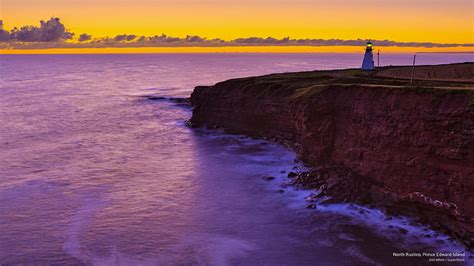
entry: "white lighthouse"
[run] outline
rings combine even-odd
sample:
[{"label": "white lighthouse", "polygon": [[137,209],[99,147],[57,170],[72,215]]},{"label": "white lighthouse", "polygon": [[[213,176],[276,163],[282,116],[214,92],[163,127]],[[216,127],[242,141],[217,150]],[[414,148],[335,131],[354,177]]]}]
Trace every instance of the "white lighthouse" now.
[{"label": "white lighthouse", "polygon": [[362,69],[364,70],[368,70],[369,71],[374,70],[375,66],[374,65],[373,55],[372,50],[373,52],[373,45],[371,41],[367,42],[366,49],[362,65]]}]

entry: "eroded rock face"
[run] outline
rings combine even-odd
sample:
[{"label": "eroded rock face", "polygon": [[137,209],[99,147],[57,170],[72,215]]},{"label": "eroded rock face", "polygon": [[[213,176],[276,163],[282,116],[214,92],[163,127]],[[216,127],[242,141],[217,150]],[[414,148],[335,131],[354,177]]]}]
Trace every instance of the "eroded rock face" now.
[{"label": "eroded rock face", "polygon": [[[454,234],[469,246],[474,246],[474,121],[473,90],[454,90],[405,88],[398,86],[351,84],[339,84],[335,82],[308,81],[303,88],[287,89],[289,83],[275,82],[257,78],[248,78],[228,81],[208,87],[196,87],[191,98],[194,109],[191,121],[193,125],[225,128],[229,132],[241,133],[259,137],[270,137],[295,142],[300,157],[316,169],[314,174],[305,177],[307,184],[316,183],[320,186],[332,186],[334,194],[342,201],[359,201],[363,203],[376,203],[399,213],[408,213]],[[308,90],[307,85],[313,86],[320,83],[317,87]],[[338,170],[325,171],[329,168]]]}]

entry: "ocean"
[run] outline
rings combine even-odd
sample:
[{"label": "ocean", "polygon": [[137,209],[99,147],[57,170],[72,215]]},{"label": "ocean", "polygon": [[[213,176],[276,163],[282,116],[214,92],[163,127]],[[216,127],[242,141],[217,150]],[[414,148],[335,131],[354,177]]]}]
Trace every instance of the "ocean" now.
[{"label": "ocean", "polygon": [[[307,210],[305,199],[312,191],[299,190],[287,185],[287,172],[305,168],[292,151],[268,140],[251,139],[245,136],[225,134],[219,130],[191,129],[185,123],[191,116],[192,108],[165,99],[172,97],[188,97],[196,85],[211,85],[225,79],[282,72],[360,67],[363,54],[224,54],[113,54],[91,55],[0,55],[0,264],[173,265],[377,265],[402,262],[392,256],[394,252],[437,251],[463,251],[462,247],[446,236],[416,223],[405,217],[389,217],[378,210],[350,204],[333,204]],[[473,61],[473,54],[417,54],[417,64],[434,64]],[[380,65],[411,65],[412,54],[387,54],[381,56]],[[263,176],[275,176],[275,180],[267,181]]]}]

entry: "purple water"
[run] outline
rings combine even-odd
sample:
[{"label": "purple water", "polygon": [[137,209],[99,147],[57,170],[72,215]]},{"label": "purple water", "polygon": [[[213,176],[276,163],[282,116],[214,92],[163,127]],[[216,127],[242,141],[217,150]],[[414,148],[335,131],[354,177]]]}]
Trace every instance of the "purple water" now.
[{"label": "purple water", "polygon": [[[438,251],[442,250],[461,251],[461,247],[444,236],[402,217],[390,219],[378,211],[346,204],[322,206],[315,210],[306,209],[305,197],[312,193],[284,186],[286,172],[298,166],[293,152],[271,142],[226,135],[221,132],[187,128],[183,122],[191,117],[191,109],[166,101],[152,101],[146,96],[188,97],[195,85],[207,85],[230,78],[279,72],[356,67],[360,66],[361,54],[157,54],[153,55],[0,55],[0,264],[187,265],[355,265],[401,264],[408,261],[392,258],[392,252]],[[430,64],[473,61],[472,54],[418,54],[418,64]],[[411,55],[393,54],[381,57],[384,65],[410,63]],[[264,174],[278,177],[272,181],[262,180]],[[414,260],[418,265],[426,260]]]}]

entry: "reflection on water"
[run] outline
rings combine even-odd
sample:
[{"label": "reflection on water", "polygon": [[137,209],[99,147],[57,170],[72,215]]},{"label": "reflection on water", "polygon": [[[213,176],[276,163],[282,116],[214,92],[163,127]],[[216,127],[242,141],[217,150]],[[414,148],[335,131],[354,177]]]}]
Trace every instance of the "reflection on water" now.
[{"label": "reflection on water", "polygon": [[[136,55],[0,56],[0,123],[0,264],[57,264],[138,265],[201,264],[206,265],[247,264],[288,265],[333,264],[380,264],[393,261],[392,252],[419,249],[430,250],[459,249],[445,237],[422,227],[412,225],[404,218],[389,219],[377,211],[350,205],[321,206],[316,210],[305,209],[305,199],[311,191],[298,191],[285,185],[287,172],[299,166],[293,153],[274,143],[200,129],[194,130],[185,127],[183,122],[191,116],[191,110],[168,101],[152,101],[143,96],[187,97],[195,85],[210,84],[228,78],[277,72],[359,66],[360,54],[319,54],[277,55],[225,54],[221,55]],[[425,55],[426,64],[468,60],[465,55],[456,55],[446,58],[441,55]],[[401,64],[409,55],[386,55],[392,64]],[[275,176],[275,180],[267,181],[261,178],[270,175]]]}]

